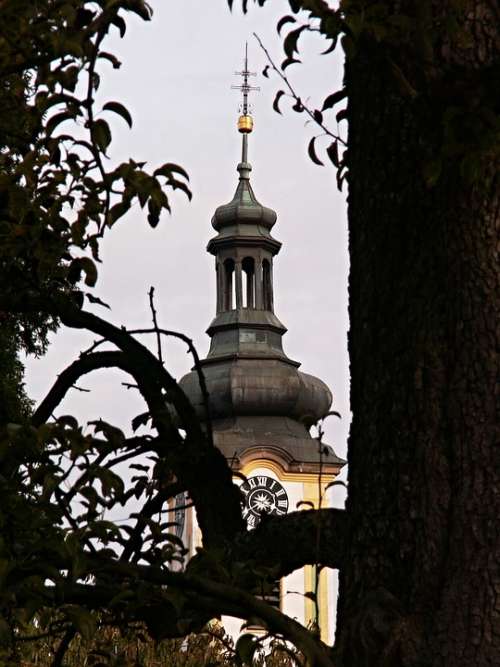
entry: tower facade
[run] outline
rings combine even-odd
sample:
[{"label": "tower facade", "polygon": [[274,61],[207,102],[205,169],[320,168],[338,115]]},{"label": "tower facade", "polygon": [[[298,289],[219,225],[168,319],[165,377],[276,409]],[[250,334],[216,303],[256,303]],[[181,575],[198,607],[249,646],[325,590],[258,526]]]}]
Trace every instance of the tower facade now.
[{"label": "tower facade", "polygon": [[[263,513],[282,515],[297,509],[326,506],[325,489],[345,463],[331,448],[311,436],[309,429],[328,413],[333,398],[328,388],[320,379],[299,371],[300,363],[289,358],[283,350],[282,339],[286,329],[274,312],[274,260],[282,245],[270,234],[277,218],[275,211],[259,203],[250,184],[251,165],[248,160],[248,142],[253,126],[245,95],[251,88],[248,84],[248,68],[245,61],[243,91],[244,95],[243,112],[238,122],[242,143],[241,162],[237,165],[238,183],[232,200],[216,209],[211,222],[216,233],[206,248],[215,258],[216,312],[207,332],[211,340],[208,355],[201,363],[208,392],[214,441],[238,476],[244,500],[243,513],[250,529],[256,526]],[[330,585],[326,571],[317,578],[313,566],[308,566],[281,581],[278,603],[282,610],[305,624],[318,624],[325,640],[330,624]],[[190,399],[202,421],[207,418],[197,373],[193,370],[181,379],[180,385]],[[195,521],[192,515],[186,522],[184,536],[186,543],[195,548],[197,540]],[[306,594],[317,592],[319,605]],[[229,629],[237,633],[239,624]]]}]

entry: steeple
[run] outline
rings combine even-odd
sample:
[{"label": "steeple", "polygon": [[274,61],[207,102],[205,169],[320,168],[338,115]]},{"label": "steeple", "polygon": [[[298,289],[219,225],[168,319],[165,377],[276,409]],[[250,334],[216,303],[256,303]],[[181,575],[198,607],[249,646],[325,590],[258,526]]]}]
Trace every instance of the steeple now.
[{"label": "steeple", "polygon": [[[232,201],[217,208],[212,218],[212,225],[217,233],[208,243],[207,250],[215,257],[216,293],[216,314],[207,331],[211,339],[210,350],[202,365],[208,390],[215,443],[237,468],[250,456],[264,455],[274,457],[287,471],[313,469],[318,465],[318,446],[307,431],[310,426],[326,415],[331,404],[332,397],[327,386],[319,379],[298,371],[299,363],[288,358],[283,349],[282,338],[287,330],[274,313],[273,262],[282,245],[270,233],[277,219],[276,212],[258,202],[250,182],[251,165],[248,160],[248,141],[254,125],[248,101],[248,94],[257,88],[249,85],[248,57],[245,51],[244,70],[236,73],[243,78],[242,84],[232,87],[242,91],[243,96],[237,128],[241,134],[242,148],[241,162],[237,165],[238,181]],[[201,419],[206,417],[197,374],[192,372],[181,379],[181,386],[195,407]],[[336,471],[341,463],[332,450],[326,447],[322,465],[326,473],[330,464]]]},{"label": "steeple", "polygon": [[[249,77],[256,75],[248,70],[248,57],[246,48],[243,71],[235,73],[243,78],[241,85],[236,85],[231,88],[243,91],[237,128],[241,135],[242,144],[241,161],[237,166],[239,178],[235,194],[230,202],[217,208],[212,219],[212,225],[218,234],[208,242],[207,250],[215,256],[217,283],[216,316],[207,331],[213,340],[208,358],[218,357],[222,354],[258,354],[268,356],[279,356],[292,363],[283,353],[280,337],[287,331],[274,314],[273,275],[273,259],[282,245],[269,233],[277,218],[275,211],[259,203],[250,184],[251,165],[248,160],[248,140],[253,128],[253,120],[248,100],[249,93],[260,88],[248,84]],[[233,335],[227,333],[231,328]]]}]

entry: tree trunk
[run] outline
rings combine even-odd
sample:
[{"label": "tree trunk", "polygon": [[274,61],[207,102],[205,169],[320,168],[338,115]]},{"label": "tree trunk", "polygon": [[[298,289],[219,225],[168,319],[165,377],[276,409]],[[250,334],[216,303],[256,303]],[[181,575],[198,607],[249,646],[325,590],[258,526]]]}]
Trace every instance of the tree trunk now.
[{"label": "tree trunk", "polygon": [[498,153],[482,146],[475,150],[474,124],[462,139],[467,148],[451,146],[447,122],[457,107],[459,125],[476,103],[478,122],[494,83],[489,76],[498,66],[500,23],[492,4],[470,1],[467,21],[453,38],[441,35],[436,21],[432,35],[433,61],[423,63],[413,44],[394,53],[367,36],[347,63],[349,142],[350,318],[351,392],[353,419],[349,447],[349,511],[351,526],[347,564],[341,572],[337,647],[339,664],[350,667],[385,665],[411,667],[476,667],[500,665],[500,448],[495,443],[495,396],[496,302],[498,291],[498,264],[495,251],[499,203]]}]

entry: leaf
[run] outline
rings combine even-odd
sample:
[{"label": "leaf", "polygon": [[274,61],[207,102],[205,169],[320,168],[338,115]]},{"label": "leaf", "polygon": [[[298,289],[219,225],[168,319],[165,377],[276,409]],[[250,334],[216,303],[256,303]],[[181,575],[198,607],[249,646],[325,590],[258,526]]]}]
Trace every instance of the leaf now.
[{"label": "leaf", "polygon": [[285,92],[283,90],[279,90],[276,94],[275,98],[273,102],[273,108],[277,113],[281,114],[281,112],[279,108],[279,101],[284,94],[285,96]]},{"label": "leaf", "polygon": [[133,418],[131,423],[132,427],[132,430],[135,432],[139,427],[143,425],[147,425],[148,421],[152,418],[149,412],[145,412],[140,414]]},{"label": "leaf", "polygon": [[315,122],[321,125],[323,122],[323,116],[321,112],[321,111],[317,110],[314,110],[313,115]]},{"label": "leaf", "polygon": [[342,486],[346,489],[348,489],[348,487],[346,483],[344,481],[340,480],[336,480],[331,482],[325,487],[325,491],[326,490],[334,486]]},{"label": "leaf", "polygon": [[126,24],[123,18],[117,14],[112,17],[110,22],[117,27],[118,27],[120,33],[120,37],[123,38],[126,32]]},{"label": "leaf", "polygon": [[304,111],[304,107],[302,103],[300,98],[297,98],[295,103],[292,107],[293,110],[298,113],[302,113]]},{"label": "leaf", "polygon": [[57,418],[57,423],[64,428],[65,427],[67,427],[71,429],[77,429],[78,427],[78,422],[74,416],[70,415],[64,415],[62,416]]},{"label": "leaf", "polygon": [[[191,202],[192,194],[188,186],[183,182],[173,178],[168,179],[168,185],[170,185],[174,190],[179,189],[183,191]],[[154,202],[157,207],[159,205],[155,202]],[[149,199],[150,202],[155,200]]]},{"label": "leaf", "polygon": [[348,117],[347,108],[341,110],[337,113],[336,118],[337,122],[339,122],[347,118]]},{"label": "leaf", "polygon": [[108,123],[101,119],[97,119],[92,125],[91,133],[93,142],[97,145],[104,154],[111,141],[111,132]]},{"label": "leaf", "polygon": [[308,153],[310,158],[313,162],[319,166],[324,166],[324,164],[317,156],[315,149],[315,142],[317,138],[318,137],[312,137],[312,138],[309,143],[308,148]]},{"label": "leaf", "polygon": [[347,96],[347,89],[345,88],[331,94],[325,98],[324,103],[323,101],[322,111],[325,111],[327,109],[333,108],[333,106],[339,102]]},{"label": "leaf", "polygon": [[335,37],[331,39],[331,43],[327,48],[327,49],[322,52],[321,51],[321,55],[326,55],[334,51],[336,47],[337,43],[337,37]]},{"label": "leaf", "polygon": [[283,46],[285,53],[289,58],[293,58],[294,51],[298,53],[298,46],[297,48],[298,39],[303,30],[304,30],[309,26],[303,25],[296,29],[291,31],[287,36],[284,41]]},{"label": "leaf", "polygon": [[79,8],[76,13],[75,28],[80,29],[90,24],[93,19],[96,13],[85,8]]},{"label": "leaf", "polygon": [[114,69],[118,69],[120,68],[122,63],[121,62],[114,54],[107,52],[101,51],[98,56],[98,58],[100,58],[104,59],[108,61],[112,64],[113,68]]},{"label": "leaf", "polygon": [[65,111],[56,114],[50,118],[47,122],[45,127],[46,135],[50,136],[56,127],[61,123],[67,120],[75,119],[75,114],[72,112]]},{"label": "leaf", "polygon": [[286,15],[279,20],[276,29],[279,36],[281,33],[282,28],[288,23],[295,23],[296,19],[290,15]]},{"label": "leaf", "polygon": [[251,666],[255,652],[258,646],[257,638],[251,634],[247,633],[240,636],[237,641],[235,647],[235,651],[239,664],[244,665]]},{"label": "leaf", "polygon": [[148,204],[148,214],[147,218],[148,222],[152,228],[156,228],[159,222],[160,214],[160,208],[153,199],[149,199]]},{"label": "leaf", "polygon": [[125,441],[125,437],[122,431],[118,428],[101,419],[90,421],[89,420],[88,424],[94,426],[94,434],[103,433],[104,437],[112,444],[116,446],[122,445]]},{"label": "leaf", "polygon": [[183,168],[176,164],[172,163],[165,163],[160,167],[155,170],[153,174],[155,176],[161,175],[166,177],[170,177],[173,172],[177,173],[184,177],[185,179],[189,181],[189,176],[187,172]]},{"label": "leaf", "polygon": [[91,303],[95,304],[100,305],[108,309],[111,309],[109,305],[101,300],[100,298],[94,296],[90,293],[85,293],[85,295],[89,301]]},{"label": "leaf", "polygon": [[134,0],[133,2],[129,2],[127,8],[139,16],[145,21],[149,21],[152,15],[152,11],[150,7],[142,0]]},{"label": "leaf", "polygon": [[105,103],[102,110],[108,110],[113,112],[119,115],[126,121],[130,128],[132,128],[132,118],[129,112],[124,105],[120,103],[115,101]]},{"label": "leaf", "polygon": [[336,175],[337,187],[339,191],[342,191],[343,183],[346,178],[347,171],[344,169],[338,169]]},{"label": "leaf", "polygon": [[70,267],[70,274],[75,276],[75,283],[80,279],[79,275],[82,270],[85,274],[85,284],[92,287],[96,284],[97,278],[97,269],[95,263],[89,257],[81,257],[73,260]]},{"label": "leaf", "polygon": [[302,506],[306,506],[312,509],[316,508],[315,507],[313,502],[311,501],[299,501],[298,503],[297,501],[296,507],[297,509]]},{"label": "leaf", "polygon": [[262,76],[266,77],[264,78],[269,78],[269,74],[268,73],[269,69],[269,65],[266,65],[262,71]]},{"label": "leaf", "polygon": [[292,58],[286,58],[281,64],[281,66],[280,66],[283,71],[289,66],[296,63],[300,63],[302,62],[298,59]]},{"label": "leaf", "polygon": [[334,416],[340,419],[342,418],[341,414],[337,411],[329,411],[325,416],[325,418],[329,416]]},{"label": "leaf", "polygon": [[126,199],[112,206],[108,213],[108,217],[107,222],[108,226],[111,226],[130,209],[130,201]]},{"label": "leaf", "polygon": [[326,150],[328,156],[330,160],[334,165],[334,166],[338,168],[339,167],[338,144],[337,140],[334,140],[328,147]]},{"label": "leaf", "polygon": [[312,591],[308,591],[304,593],[304,597],[308,599],[310,599],[315,602],[317,598],[316,593],[315,593]]},{"label": "leaf", "polygon": [[149,466],[144,465],[140,464],[130,464],[129,467],[130,469],[134,469],[138,470],[142,472],[149,472]]}]

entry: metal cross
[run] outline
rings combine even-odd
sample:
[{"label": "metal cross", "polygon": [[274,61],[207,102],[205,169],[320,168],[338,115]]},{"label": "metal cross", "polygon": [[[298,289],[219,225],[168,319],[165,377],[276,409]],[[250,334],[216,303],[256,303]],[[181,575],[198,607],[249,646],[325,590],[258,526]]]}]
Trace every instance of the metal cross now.
[{"label": "metal cross", "polygon": [[248,43],[246,43],[245,50],[244,68],[243,71],[235,72],[235,75],[240,76],[244,79],[241,85],[232,85],[231,88],[232,89],[242,90],[243,96],[242,111],[243,115],[248,115],[248,96],[249,92],[254,91],[260,91],[260,87],[252,86],[248,83],[248,78],[251,76],[256,76],[256,72],[250,72],[248,69]]}]

